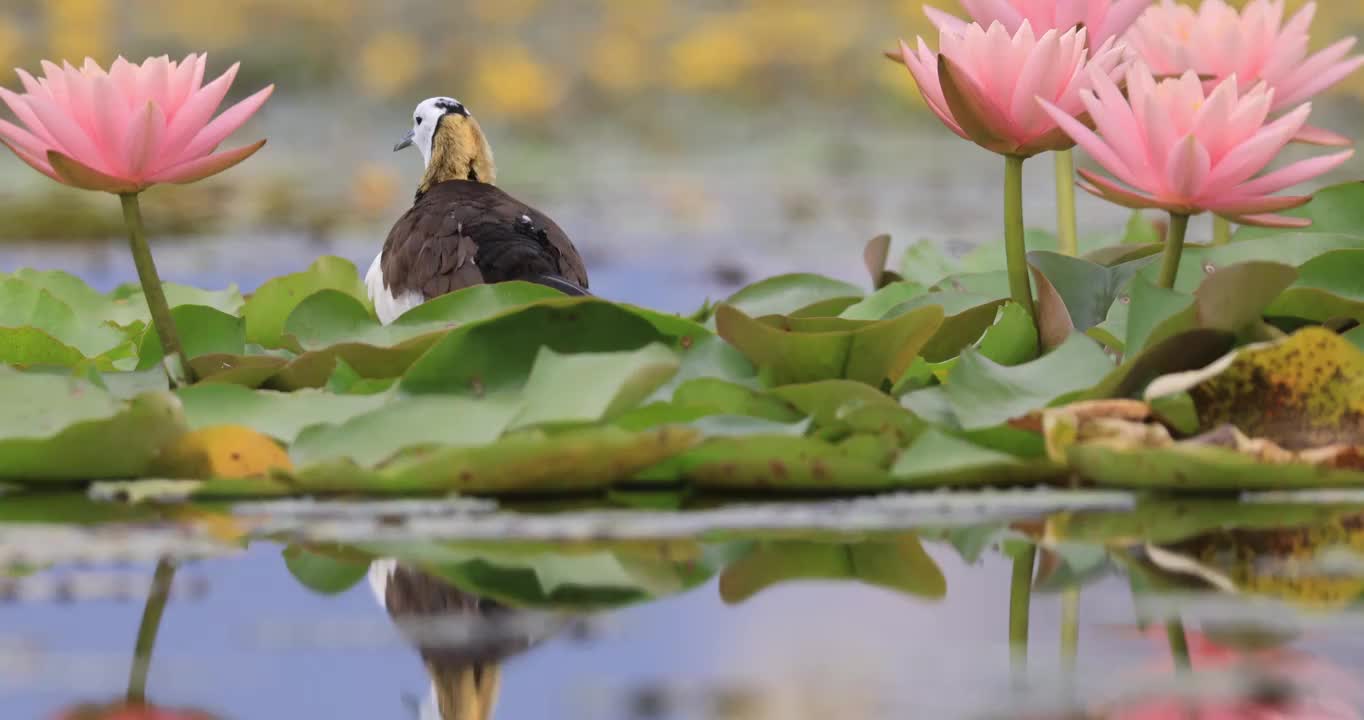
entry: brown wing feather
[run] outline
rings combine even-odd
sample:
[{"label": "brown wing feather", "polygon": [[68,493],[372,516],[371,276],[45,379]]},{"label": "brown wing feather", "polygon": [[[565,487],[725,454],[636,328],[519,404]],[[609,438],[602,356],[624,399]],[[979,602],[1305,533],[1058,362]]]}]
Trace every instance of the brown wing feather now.
[{"label": "brown wing feather", "polygon": [[[485,250],[492,243],[524,241],[523,231],[517,227],[523,216],[528,217],[535,229],[541,231],[549,249],[540,260],[554,264],[548,270],[585,289],[588,285],[587,272],[578,252],[562,229],[547,216],[514,198],[495,186],[456,179],[432,186],[395,224],[386,239],[381,269],[390,292],[397,294],[411,290],[421,291],[427,299],[486,281],[485,273],[475,261],[481,247]],[[516,279],[516,268],[487,268],[487,275],[494,280]]]}]

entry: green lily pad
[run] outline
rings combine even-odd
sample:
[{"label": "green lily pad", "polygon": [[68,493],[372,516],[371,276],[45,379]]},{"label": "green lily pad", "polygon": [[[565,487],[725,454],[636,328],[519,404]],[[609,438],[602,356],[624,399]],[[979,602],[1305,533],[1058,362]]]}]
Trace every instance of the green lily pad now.
[{"label": "green lily pad", "polygon": [[1010,367],[993,362],[974,350],[964,351],[943,391],[961,428],[971,430],[992,427],[1046,406],[1067,395],[1092,387],[1113,371],[1113,364],[1097,343],[1078,332],[1053,352],[1033,362]]},{"label": "green lily pad", "polygon": [[820,302],[836,299],[863,296],[865,292],[858,286],[831,278],[815,274],[800,273],[774,276],[745,287],[727,298],[723,303],[754,317],[787,314]]},{"label": "green lily pad", "polygon": [[[207,306],[185,305],[172,308],[171,315],[182,347],[193,363],[193,358],[205,355],[242,355],[245,351],[245,325],[242,319]],[[159,366],[163,358],[163,353],[159,334],[154,325],[148,325],[139,344],[137,370],[146,370]]]},{"label": "green lily pad", "polygon": [[22,483],[113,478],[134,478],[143,476],[164,447],[187,429],[179,400],[169,392],[144,393],[124,402],[85,380],[40,374],[25,374],[0,366],[0,396],[5,398],[6,411],[0,418],[0,479]]},{"label": "green lily pad", "polygon": [[1082,332],[1105,321],[1114,302],[1128,283],[1140,270],[1156,261],[1156,257],[1150,256],[1108,266],[1051,252],[1035,251],[1028,253],[1028,263],[1045,275],[1060,296],[1068,311],[1074,328]]},{"label": "green lily pad", "polygon": [[[85,319],[46,289],[16,277],[0,280],[0,328],[12,331],[0,335],[0,361],[18,364],[45,364],[56,358],[69,357],[69,348],[86,358],[96,358],[131,342],[130,333],[112,324]],[[36,329],[60,345],[38,342]]]},{"label": "green lily pad", "polygon": [[931,306],[878,322],[863,322],[831,318],[795,318],[773,317],[755,319],[726,304],[715,311],[718,333],[736,347],[764,372],[769,382],[779,385],[838,378],[845,378],[877,386],[889,379],[898,379],[941,325],[943,318],[941,307]]},{"label": "green lily pad", "polygon": [[482,321],[461,326],[443,337],[433,345],[405,373],[401,386],[404,391],[414,393],[440,392],[478,395],[523,387],[542,346],[560,353],[633,351],[655,342],[669,343],[669,338],[647,319],[622,307],[594,298],[565,298],[514,309]]},{"label": "green lily pad", "polygon": [[247,341],[268,348],[293,347],[285,329],[289,317],[297,306],[313,294],[323,290],[337,290],[349,295],[368,308],[368,294],[353,263],[338,257],[324,256],[315,261],[307,270],[271,279],[256,290],[242,308],[241,313],[244,320]]},{"label": "green lily pad", "polygon": [[900,456],[891,469],[891,474],[902,486],[919,487],[962,487],[1010,485],[1059,478],[1064,474],[1064,469],[1041,458],[1021,458],[933,428],[928,428],[922,432]]},{"label": "green lily pad", "polygon": [[677,355],[665,345],[654,343],[637,350],[619,352],[560,354],[547,347],[540,350],[526,382],[522,407],[511,424],[512,430],[533,426],[600,422],[609,420],[636,406],[677,372],[680,365]]},{"label": "green lily pad", "polygon": [[935,284],[944,277],[959,269],[961,265],[947,256],[936,242],[928,239],[922,239],[911,245],[902,256],[898,273],[906,280],[926,287]]},{"label": "green lily pad", "polygon": [[[1195,328],[1206,328],[1240,334],[1244,334],[1260,323],[1263,315],[1276,298],[1296,280],[1298,273],[1293,267],[1277,262],[1248,261],[1222,267],[1208,276],[1195,292],[1193,302],[1165,317],[1159,316],[1179,304],[1170,291],[1151,287],[1137,294],[1144,287],[1140,281],[1134,284],[1133,309],[1128,328],[1129,349],[1139,349],[1149,344],[1158,343],[1178,333]],[[1150,317],[1138,315],[1145,308],[1155,308]],[[1149,335],[1140,335],[1149,326]]]},{"label": "green lily pad", "polygon": [[372,395],[338,395],[312,390],[287,393],[265,390],[254,390],[235,385],[217,384],[200,384],[176,390],[189,428],[196,429],[220,425],[243,425],[287,443],[292,443],[305,428],[315,425],[339,423],[379,408],[388,398]]},{"label": "green lily pad", "polygon": [[[290,450],[291,459],[299,467],[345,459],[364,467],[374,467],[405,450],[436,447],[470,447],[488,444],[497,440],[515,417],[519,407],[514,398],[495,400],[470,398],[461,396],[424,395],[409,397],[394,397],[368,411],[349,415],[325,422],[316,422],[300,430]],[[382,396],[349,396],[379,400]]]},{"label": "green lily pad", "polygon": [[1101,486],[1140,490],[1160,490],[1176,492],[1194,492],[1364,487],[1364,472],[1300,463],[1264,463],[1259,458],[1224,447],[1201,444],[1180,443],[1168,447],[1125,449],[1098,444],[1079,444],[1068,449],[1067,458],[1069,466],[1089,480]]},{"label": "green lily pad", "polygon": [[837,316],[854,320],[879,320],[884,318],[893,310],[916,297],[925,293],[926,289],[922,284],[906,281],[900,281],[884,286],[870,295],[848,306]]},{"label": "green lily pad", "polygon": [[720,595],[726,604],[738,604],[775,585],[801,580],[852,580],[918,597],[938,599],[946,595],[946,579],[934,560],[925,552],[919,539],[911,534],[844,543],[792,540],[759,542],[747,553],[725,568],[719,580]]},{"label": "green lily pad", "polygon": [[713,437],[695,448],[650,469],[641,479],[655,481],[685,480],[700,489],[732,491],[817,492],[863,490],[884,490],[894,485],[876,457],[861,447],[837,445],[812,438],[783,435],[748,435],[735,437]]},{"label": "green lily pad", "polygon": [[1328,234],[1359,235],[1364,229],[1364,182],[1348,182],[1320,189],[1314,193],[1311,201],[1304,206],[1283,212],[1287,216],[1310,219],[1312,223],[1309,227],[1288,232],[1279,229],[1245,226],[1239,227],[1234,236],[1235,244],[1241,242],[1281,238],[1287,235]]},{"label": "green lily pad", "polygon": [[388,464],[379,477],[359,487],[347,487],[330,472],[304,473],[294,480],[298,486],[317,491],[361,491],[387,493],[452,491],[476,494],[525,494],[599,491],[633,478],[636,474],[692,447],[699,440],[699,432],[683,427],[665,427],[636,433],[609,426],[547,434],[539,431],[517,433],[480,447],[433,449]]},{"label": "green lily pad", "polygon": [[1065,513],[1048,520],[1048,535],[1059,540],[1127,547],[1143,546],[1148,543],[1165,545],[1219,530],[1266,529],[1308,527],[1334,522],[1357,515],[1360,509],[1304,503],[1253,503],[1220,499],[1158,499],[1139,502],[1135,508],[1121,512],[1095,512]]},{"label": "green lily pad", "polygon": [[[1228,266],[1254,261],[1278,263],[1296,268],[1331,251],[1347,249],[1364,249],[1364,235],[1356,233],[1350,234],[1294,231],[1275,234],[1218,246],[1187,246],[1182,256],[1175,289],[1187,293],[1197,288],[1207,277]],[[1140,274],[1152,283],[1156,282],[1159,269],[1154,265],[1143,270]]]}]

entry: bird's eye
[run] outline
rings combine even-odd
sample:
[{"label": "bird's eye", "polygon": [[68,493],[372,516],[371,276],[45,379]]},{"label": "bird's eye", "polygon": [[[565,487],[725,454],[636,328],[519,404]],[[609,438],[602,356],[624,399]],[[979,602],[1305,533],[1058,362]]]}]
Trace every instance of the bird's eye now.
[{"label": "bird's eye", "polygon": [[415,118],[415,121],[416,125],[420,126],[423,122],[423,118],[419,116]]}]

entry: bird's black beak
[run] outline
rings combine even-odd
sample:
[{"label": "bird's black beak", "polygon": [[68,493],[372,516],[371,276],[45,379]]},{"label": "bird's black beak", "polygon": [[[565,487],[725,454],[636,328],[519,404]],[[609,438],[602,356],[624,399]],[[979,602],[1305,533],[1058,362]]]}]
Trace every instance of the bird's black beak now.
[{"label": "bird's black beak", "polygon": [[414,130],[409,130],[399,143],[396,144],[393,149],[396,152],[413,145],[414,135]]}]

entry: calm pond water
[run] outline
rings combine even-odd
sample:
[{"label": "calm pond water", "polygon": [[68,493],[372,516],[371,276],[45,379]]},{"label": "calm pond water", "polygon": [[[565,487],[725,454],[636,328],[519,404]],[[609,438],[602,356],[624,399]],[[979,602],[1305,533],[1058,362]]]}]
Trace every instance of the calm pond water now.
[{"label": "calm pond water", "polygon": [[[492,502],[282,503],[186,508],[95,504],[80,496],[9,497],[0,508],[0,563],[10,570],[0,589],[0,691],[6,718],[48,718],[77,703],[114,701],[125,693],[156,558],[172,557],[178,565],[150,664],[148,697],[159,706],[197,708],[225,718],[337,717],[658,718],[952,718],[1185,717],[1177,714],[1121,715],[1147,697],[1187,691],[1206,699],[1241,693],[1267,702],[1294,702],[1296,687],[1318,699],[1315,714],[1256,715],[1244,710],[1217,717],[1355,717],[1361,709],[1361,620],[1354,608],[1364,581],[1364,496],[1141,501],[1121,493],[1003,491],[776,504],[698,501],[682,513],[611,508],[497,507]],[[1041,563],[1032,609],[1032,639],[1026,676],[1011,672],[1007,636],[1010,562],[1002,554],[1022,532],[1040,533],[1055,554]],[[1182,616],[1199,674],[1190,691],[1172,670],[1161,619]],[[1078,651],[1072,676],[1061,651],[1063,599],[1078,587]],[[444,716],[431,704],[436,686],[445,697]],[[471,689],[493,679],[491,693]]]}]

